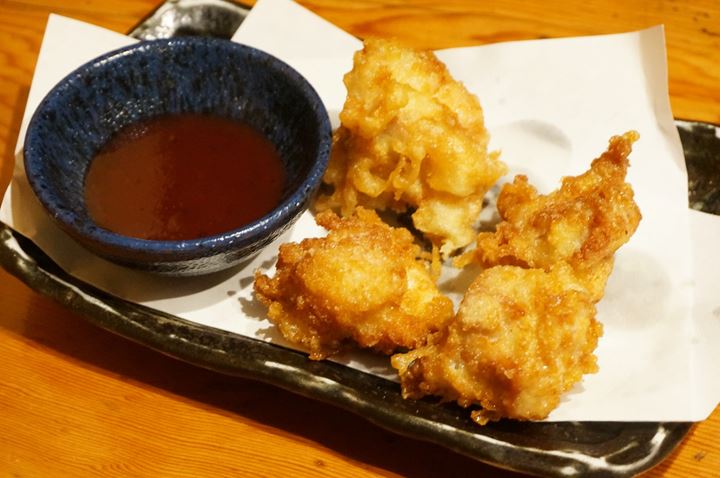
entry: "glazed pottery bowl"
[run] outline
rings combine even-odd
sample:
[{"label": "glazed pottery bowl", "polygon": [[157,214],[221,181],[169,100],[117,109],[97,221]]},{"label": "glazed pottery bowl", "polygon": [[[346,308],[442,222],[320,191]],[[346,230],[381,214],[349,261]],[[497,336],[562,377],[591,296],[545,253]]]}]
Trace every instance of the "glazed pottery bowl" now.
[{"label": "glazed pottery bowl", "polygon": [[[287,230],[306,208],[320,182],[327,164],[331,143],[331,128],[327,113],[317,93],[300,74],[273,56],[252,48],[225,40],[191,37],[143,42],[106,54],[78,68],[56,85],[40,104],[29,124],[24,146],[25,170],[29,183],[45,209],[62,229],[87,249],[108,260],[127,266],[166,275],[199,275],[226,269],[249,258]],[[259,219],[244,226],[215,235],[196,239],[171,241],[138,239],[112,232],[97,225],[88,214],[84,198],[84,180],[94,155],[117,132],[128,125],[157,116],[184,113],[208,114],[245,122],[266,136],[276,147],[284,167],[286,178],[281,200],[275,209]]]}]

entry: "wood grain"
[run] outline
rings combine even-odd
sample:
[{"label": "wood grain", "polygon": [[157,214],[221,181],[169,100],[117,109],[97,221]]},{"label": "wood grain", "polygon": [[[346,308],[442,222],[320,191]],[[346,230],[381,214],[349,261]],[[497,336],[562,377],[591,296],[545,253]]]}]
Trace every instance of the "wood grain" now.
[{"label": "wood grain", "polygon": [[[0,269],[0,476],[34,477],[59,476],[227,476],[412,477],[521,476],[483,465],[439,447],[387,433],[355,415],[255,382],[220,375],[179,362],[100,330],[36,293]],[[671,102],[676,117],[720,123],[720,2],[703,2],[587,0],[581,3],[557,0],[476,2],[468,1],[317,0],[301,2],[315,12],[359,36],[395,36],[420,47],[437,48],[513,40],[629,31],[661,23],[666,24]],[[4,188],[10,178],[15,140],[48,13],[54,11],[124,33],[159,3],[147,0],[67,0],[61,1],[0,1],[0,184]],[[720,477],[720,412],[719,408],[709,419],[695,426],[688,438],[666,461],[645,475],[649,477]]]}]

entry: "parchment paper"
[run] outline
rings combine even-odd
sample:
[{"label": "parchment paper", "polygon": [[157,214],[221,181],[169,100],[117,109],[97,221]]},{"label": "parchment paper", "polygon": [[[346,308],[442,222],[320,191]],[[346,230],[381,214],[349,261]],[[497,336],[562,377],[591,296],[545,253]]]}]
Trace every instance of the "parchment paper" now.
[{"label": "parchment paper", "polygon": [[[695,421],[705,419],[720,399],[720,379],[714,369],[720,356],[714,344],[720,340],[720,310],[713,289],[720,281],[720,257],[711,241],[720,233],[718,217],[688,211],[687,182],[682,149],[669,107],[663,28],[657,27],[628,34],[507,43],[437,52],[455,76],[480,98],[495,149],[499,149],[512,174],[523,173],[544,193],[557,187],[562,176],[579,174],[605,149],[609,137],[633,128],[642,134],[632,154],[629,177],[644,217],[636,234],[617,254],[615,269],[597,313],[606,330],[597,350],[601,372],[587,377],[566,396],[549,421]],[[132,38],[53,14],[47,26],[18,141],[14,177],[0,208],[0,219],[30,239],[70,273],[113,294],[206,325],[286,345],[264,318],[265,309],[252,299],[252,276],[254,269],[272,270],[278,243],[323,234],[307,213],[286,235],[245,266],[204,278],[176,279],[153,276],[114,265],[87,253],[52,224],[29,189],[22,167],[22,137],[33,111],[50,88],[75,67],[105,52],[135,42]],[[346,95],[341,76],[351,68],[353,52],[362,46],[358,40],[288,0],[260,0],[232,39],[271,52],[300,71],[318,90],[335,124]],[[350,366],[395,379],[386,359],[361,352],[337,359]],[[456,300],[464,292],[454,290]]]}]

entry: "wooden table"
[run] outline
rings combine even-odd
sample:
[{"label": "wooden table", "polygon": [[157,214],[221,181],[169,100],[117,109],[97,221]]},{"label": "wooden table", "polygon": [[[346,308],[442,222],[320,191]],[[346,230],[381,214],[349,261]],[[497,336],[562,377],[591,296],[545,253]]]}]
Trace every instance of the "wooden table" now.
[{"label": "wooden table", "polygon": [[[438,447],[387,433],[355,415],[258,383],[208,372],[163,356],[97,328],[26,287],[16,279],[0,269],[0,475],[23,477],[87,476],[313,476],[354,477],[397,476],[513,476]],[[481,2],[453,0],[367,1],[319,0],[301,2],[315,12],[358,36],[390,35],[406,39],[421,47],[439,48],[511,40],[620,32],[666,24],[672,104],[675,117],[720,123],[720,2],[692,2],[624,0],[547,0],[533,4],[520,0]],[[13,163],[13,150],[47,16],[52,11],[125,33],[159,3],[155,0],[65,0],[0,1],[0,186],[8,184]],[[645,476],[655,477],[720,476],[720,408],[706,421],[695,426],[683,444],[664,462]]]}]

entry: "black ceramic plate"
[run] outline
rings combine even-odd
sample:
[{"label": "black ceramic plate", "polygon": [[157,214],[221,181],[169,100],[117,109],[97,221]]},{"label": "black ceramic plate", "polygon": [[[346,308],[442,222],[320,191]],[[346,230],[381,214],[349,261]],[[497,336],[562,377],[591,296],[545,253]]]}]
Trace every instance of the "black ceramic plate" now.
[{"label": "black ceramic plate", "polygon": [[[679,444],[690,428],[690,423],[567,422],[551,423],[527,423],[506,420],[480,427],[471,422],[466,411],[454,405],[440,405],[433,401],[406,401],[401,398],[398,384],[335,363],[310,361],[304,354],[263,342],[204,326],[118,299],[68,275],[26,238],[0,223],[0,264],[35,290],[58,301],[99,326],[172,356],[220,372],[257,379],[355,412],[380,426],[400,434],[433,442],[489,464],[542,476],[622,477],[635,475],[659,463]],[[224,1],[175,0],[165,3],[131,33],[138,38],[156,38],[186,34],[230,37],[247,13],[247,8]],[[713,166],[720,158],[720,128],[713,125],[679,121],[677,125],[683,142],[690,181],[690,202],[695,208],[715,213],[720,209],[719,169]]]}]

